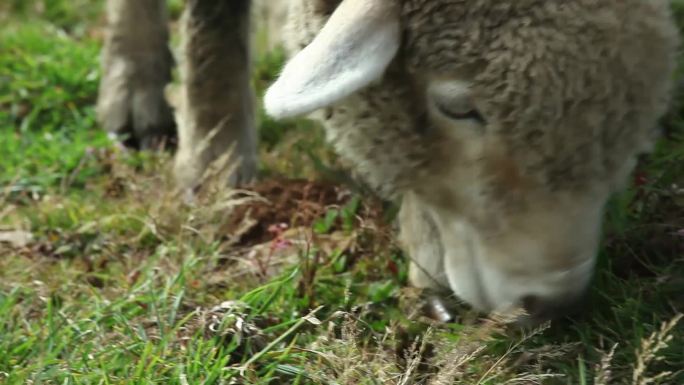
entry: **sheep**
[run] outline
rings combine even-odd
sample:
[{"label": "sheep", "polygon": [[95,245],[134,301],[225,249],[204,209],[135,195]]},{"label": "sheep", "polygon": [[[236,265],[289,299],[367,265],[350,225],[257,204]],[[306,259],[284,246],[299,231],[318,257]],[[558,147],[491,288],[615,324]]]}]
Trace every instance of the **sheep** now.
[{"label": "sheep", "polygon": [[[264,97],[264,109],[274,118],[306,116],[321,122],[331,143],[361,177],[380,194],[401,204],[398,236],[411,259],[409,284],[430,291],[453,294],[479,311],[498,312],[521,306],[529,313],[519,320],[536,322],[560,315],[583,296],[593,275],[605,202],[613,193],[623,188],[639,154],[650,151],[657,134],[656,123],[669,104],[678,37],[666,0],[289,0],[284,42],[291,58]],[[241,167],[235,182],[253,177],[256,161],[252,90],[249,85],[249,0],[188,0],[183,21],[185,36],[182,70],[184,90],[179,111],[179,150],[175,160],[179,183],[191,187],[209,162],[235,144]],[[169,80],[171,63],[163,23],[162,0],[109,0],[111,28],[103,57],[104,74],[98,110],[104,127],[113,132],[130,132],[144,147],[173,131],[173,120],[160,91]],[[218,126],[218,134],[212,138],[208,133]],[[208,139],[208,149],[198,144]]]},{"label": "sheep", "polygon": [[291,0],[286,45],[291,58],[264,98],[265,111],[276,118],[306,115],[321,122],[332,145],[377,192],[401,202],[399,238],[411,258],[410,284],[432,291],[452,293],[479,311],[504,312],[521,307],[527,312],[518,321],[536,323],[565,313],[584,296],[592,278],[599,244],[604,205],[612,194],[624,188],[638,155],[650,151],[657,135],[657,122],[668,106],[679,38],[666,0],[341,0]]}]

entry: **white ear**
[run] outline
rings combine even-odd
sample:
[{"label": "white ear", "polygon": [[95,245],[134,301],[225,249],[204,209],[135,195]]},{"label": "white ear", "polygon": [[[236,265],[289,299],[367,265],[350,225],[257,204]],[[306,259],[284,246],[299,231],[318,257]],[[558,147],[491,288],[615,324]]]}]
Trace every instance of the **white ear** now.
[{"label": "white ear", "polygon": [[290,117],[308,113],[331,104],[355,92],[380,78],[397,53],[400,43],[399,9],[396,0],[343,0],[313,42],[292,58],[285,67],[279,78],[266,93],[264,100],[266,112],[273,117],[278,118]]}]

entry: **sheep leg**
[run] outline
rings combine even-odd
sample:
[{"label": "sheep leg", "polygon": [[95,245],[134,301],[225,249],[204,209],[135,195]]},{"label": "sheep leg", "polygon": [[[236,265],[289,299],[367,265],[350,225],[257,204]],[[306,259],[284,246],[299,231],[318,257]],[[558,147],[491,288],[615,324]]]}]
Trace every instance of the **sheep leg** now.
[{"label": "sheep leg", "polygon": [[98,120],[105,130],[118,137],[127,136],[125,144],[137,148],[148,149],[175,138],[175,125],[172,111],[164,96],[164,88],[171,79],[171,71],[173,64],[173,58],[168,46],[168,33],[165,0],[107,0],[107,16],[108,26],[101,61],[102,73],[97,104],[97,112]]},{"label": "sheep leg", "polygon": [[417,197],[411,193],[404,194],[398,219],[400,228],[399,239],[411,258],[409,269],[409,281],[412,286],[426,290],[428,295],[427,310],[430,316],[442,322],[449,322],[454,318],[442,300],[442,294],[449,291],[449,286],[444,267],[444,252],[438,228]]},{"label": "sheep leg", "polygon": [[233,159],[239,162],[238,170],[228,182],[233,184],[250,180],[256,172],[256,136],[254,112],[255,98],[251,85],[250,70],[250,0],[219,1],[215,0],[187,0],[182,22],[183,58],[184,62],[181,67],[182,87],[180,102],[179,131],[179,149],[176,159],[175,169],[178,182],[183,188],[196,188],[207,166],[233,148]]}]

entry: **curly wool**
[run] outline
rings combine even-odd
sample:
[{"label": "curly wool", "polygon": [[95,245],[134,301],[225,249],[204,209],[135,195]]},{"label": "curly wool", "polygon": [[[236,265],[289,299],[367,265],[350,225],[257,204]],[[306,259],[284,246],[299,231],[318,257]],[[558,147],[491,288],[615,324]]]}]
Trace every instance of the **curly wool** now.
[{"label": "curly wool", "polygon": [[477,98],[487,103],[480,107],[497,125],[489,129],[505,138],[512,156],[530,173],[539,173],[549,186],[560,188],[579,183],[590,183],[594,179],[612,178],[635,153],[648,150],[655,133],[654,123],[667,109],[671,73],[674,67],[678,32],[671,22],[668,1],[618,0],[575,0],[571,1],[525,0],[506,2],[488,0],[458,1],[406,0],[404,7],[406,30],[406,55],[411,72],[472,73],[472,88]]},{"label": "curly wool", "polygon": [[[468,80],[479,109],[488,120],[484,137],[493,138],[503,147],[502,154],[516,165],[516,172],[535,180],[546,190],[568,190],[585,188],[597,180],[610,180],[616,189],[622,183],[635,156],[650,149],[656,133],[654,123],[667,109],[670,92],[670,76],[674,68],[678,35],[670,16],[669,3],[664,0],[403,0],[404,41],[401,52],[381,81],[314,115],[325,125],[327,134],[338,150],[380,192],[391,196],[420,184],[463,148],[443,148],[441,136],[432,131],[425,112],[425,79],[442,77]],[[293,54],[310,43],[338,1],[297,0],[292,3],[288,47]],[[480,167],[477,172],[482,180],[490,179],[491,167]]]}]

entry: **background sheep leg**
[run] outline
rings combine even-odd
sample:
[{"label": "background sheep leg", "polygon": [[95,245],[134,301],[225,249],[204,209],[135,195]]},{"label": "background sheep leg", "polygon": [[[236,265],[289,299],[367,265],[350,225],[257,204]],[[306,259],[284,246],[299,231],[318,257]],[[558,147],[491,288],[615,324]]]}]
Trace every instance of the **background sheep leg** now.
[{"label": "background sheep leg", "polygon": [[125,143],[136,148],[149,148],[175,136],[175,125],[172,112],[164,96],[164,88],[171,79],[171,71],[173,60],[168,44],[167,16],[164,0],[108,0],[107,5],[108,28],[102,58],[102,79],[100,84],[97,108],[98,120],[107,131],[118,136],[124,135],[129,136]]},{"label": "background sheep leg", "polygon": [[254,96],[250,81],[250,0],[219,1],[215,0],[188,0],[182,23],[184,61],[182,68],[183,88],[181,92],[179,124],[179,150],[176,160],[176,173],[179,183],[186,188],[195,187],[208,165],[225,153],[234,145],[234,159],[239,160],[240,164],[237,174],[228,182],[233,183],[250,180],[256,172],[256,132],[254,126]]}]

